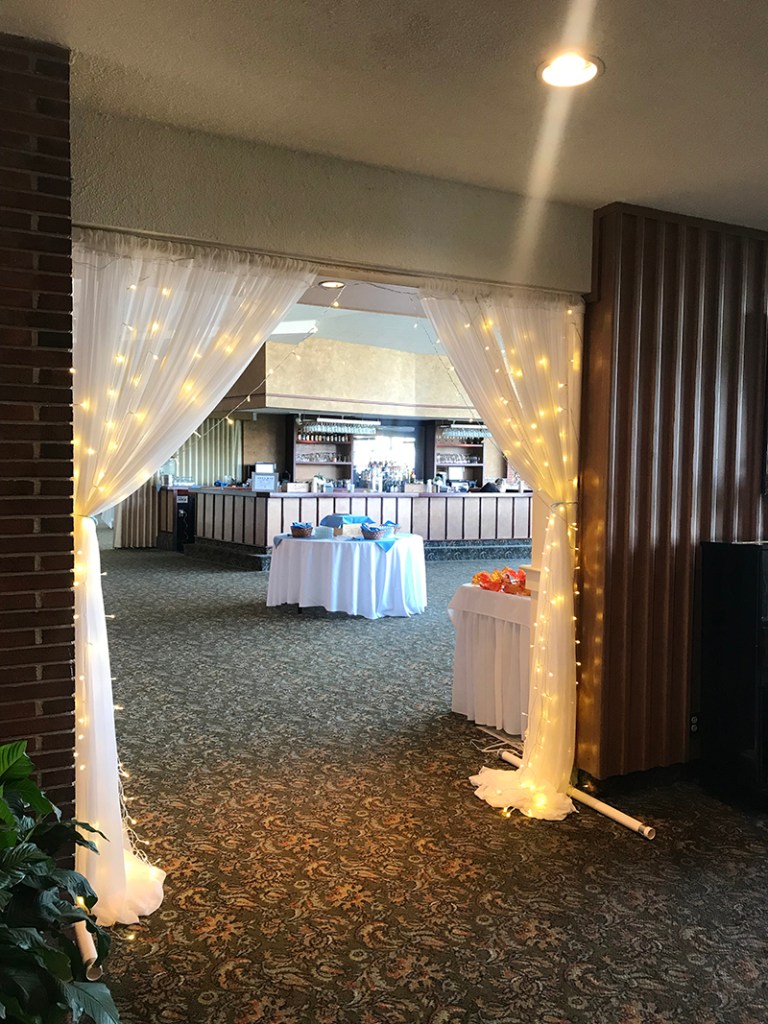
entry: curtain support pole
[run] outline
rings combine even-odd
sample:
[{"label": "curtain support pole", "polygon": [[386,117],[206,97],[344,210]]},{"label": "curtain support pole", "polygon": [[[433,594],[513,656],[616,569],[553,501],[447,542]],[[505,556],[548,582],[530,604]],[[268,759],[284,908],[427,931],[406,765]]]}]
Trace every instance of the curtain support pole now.
[{"label": "curtain support pole", "polygon": [[[656,829],[626,814],[572,786],[568,786],[566,792],[568,796],[606,816],[648,840],[653,840],[656,835]],[[501,759],[519,768],[523,765],[522,759],[510,751],[502,750],[499,754]]]},{"label": "curtain support pole", "polygon": [[86,977],[88,981],[97,981],[102,977],[103,971],[102,966],[96,966],[97,954],[94,941],[85,921],[79,920],[73,926],[74,935],[83,963]]}]

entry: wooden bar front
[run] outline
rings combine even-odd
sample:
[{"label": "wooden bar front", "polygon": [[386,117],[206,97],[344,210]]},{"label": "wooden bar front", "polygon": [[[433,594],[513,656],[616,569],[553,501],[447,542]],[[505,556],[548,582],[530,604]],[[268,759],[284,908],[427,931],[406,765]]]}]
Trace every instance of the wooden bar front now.
[{"label": "wooden bar front", "polygon": [[425,541],[471,541],[528,539],[531,535],[531,493],[420,494],[356,492],[352,494],[264,493],[218,488],[196,488],[196,538],[243,545],[268,550],[275,535],[289,531],[292,521],[303,521],[317,524],[328,514],[366,515],[378,522],[389,520],[399,523],[404,530],[421,535]]}]

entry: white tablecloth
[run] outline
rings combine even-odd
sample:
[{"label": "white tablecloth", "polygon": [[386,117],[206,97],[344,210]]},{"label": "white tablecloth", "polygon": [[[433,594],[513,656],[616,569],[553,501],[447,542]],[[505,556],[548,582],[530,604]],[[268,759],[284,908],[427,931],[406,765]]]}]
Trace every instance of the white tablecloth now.
[{"label": "white tablecloth", "polygon": [[401,535],[388,551],[383,550],[373,541],[361,541],[343,537],[328,539],[286,537],[273,549],[269,575],[267,605],[297,604],[301,607],[323,607],[330,611],[342,611],[372,619],[387,616],[410,616],[423,612],[427,603],[423,540],[419,535]]},{"label": "white tablecloth", "polygon": [[513,735],[524,735],[527,723],[531,629],[531,598],[494,592],[469,584],[459,587],[449,605],[449,612],[456,630],[452,700],[452,709],[478,724],[492,726]]}]

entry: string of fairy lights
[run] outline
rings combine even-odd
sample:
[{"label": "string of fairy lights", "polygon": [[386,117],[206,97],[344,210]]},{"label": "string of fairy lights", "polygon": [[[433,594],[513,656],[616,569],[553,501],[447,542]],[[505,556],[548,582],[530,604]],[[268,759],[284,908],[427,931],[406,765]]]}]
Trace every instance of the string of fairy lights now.
[{"label": "string of fairy lights", "polygon": [[[558,456],[566,466],[576,454],[569,442],[578,432],[568,394],[568,374],[560,373],[563,378],[555,381],[557,393],[549,408],[544,404],[534,404],[530,418],[525,420],[521,414],[530,404],[530,394],[526,395],[523,361],[512,345],[505,345],[504,335],[483,307],[482,300],[469,304],[462,299],[465,316],[463,327],[470,333],[485,335],[482,349],[493,363],[492,370],[497,379],[498,401],[508,411],[513,407],[518,415],[505,417],[511,445],[503,452],[515,467],[525,468],[529,477],[540,482],[537,491],[564,496],[549,507],[546,520],[547,538],[543,554],[542,579],[534,633],[536,640],[532,645],[533,692],[539,695],[543,705],[538,719],[533,715],[534,735],[525,749],[525,764],[535,770],[546,746],[548,727],[556,724],[555,706],[558,698],[549,688],[549,680],[554,678],[554,672],[546,666],[554,630],[568,629],[576,645],[580,642],[575,636],[575,600],[580,594],[574,573],[578,572],[577,520],[567,516],[568,509],[578,507],[568,492],[576,493],[577,481],[575,475],[572,480],[549,461]],[[563,519],[567,545],[571,552],[572,601],[567,601],[564,592],[551,593],[550,557],[562,543],[552,533],[558,519]],[[581,335],[573,305],[563,308],[565,323],[572,333],[570,341],[564,336],[566,344],[573,347],[568,357],[572,369],[579,369]],[[436,356],[445,357],[438,337],[428,330],[425,318],[414,309],[414,329],[420,328]],[[473,421],[477,415],[459,384],[455,367],[449,359],[447,366],[448,374],[468,418]],[[535,357],[536,371],[551,375],[553,354],[542,350]],[[549,798],[543,789],[533,793],[533,807],[538,810],[545,809]],[[553,436],[549,431],[550,450],[547,446],[547,427],[550,416],[557,427],[558,444],[552,444]],[[571,608],[573,626],[560,622],[560,612]],[[403,294],[403,290],[369,282],[368,286]],[[413,307],[421,305],[418,295],[410,291]],[[524,331],[520,341],[531,341]],[[520,346],[530,354],[530,346]],[[576,669],[582,666],[575,658]]]},{"label": "string of fairy lights", "polygon": [[[123,787],[130,774],[119,760],[98,765],[98,744],[104,742],[110,750],[111,717],[123,708],[114,703],[108,716],[101,695],[115,680],[110,676],[105,626],[116,618],[104,611],[97,576],[102,575],[93,515],[109,506],[111,497],[121,495],[153,475],[147,464],[164,438],[190,430],[195,407],[230,378],[230,364],[249,348],[261,347],[282,312],[307,286],[312,270],[294,261],[264,266],[264,274],[254,274],[241,261],[219,266],[215,291],[187,259],[145,259],[133,252],[104,260],[88,256],[88,242],[75,251],[75,313],[87,325],[81,337],[74,336],[78,372],[73,371],[74,466],[72,479],[75,500],[73,588],[76,600],[76,763],[79,815],[109,836],[112,845],[102,848],[102,863],[109,862],[115,883],[99,890],[105,907],[115,908],[119,919],[129,876],[136,882],[135,866],[142,861],[141,885],[157,888],[164,874],[150,863],[142,848],[150,844],[137,833],[138,820],[130,812]],[[92,785],[93,772],[104,773],[104,784]],[[111,860],[113,854],[123,859],[122,874]],[[113,334],[114,347],[100,341]]]},{"label": "string of fairy lights", "polygon": [[[569,646],[571,639],[578,643],[575,637],[576,614],[574,606],[563,591],[551,593],[552,571],[549,562],[561,543],[553,534],[558,519],[565,525],[566,543],[573,553],[569,560],[573,603],[580,592],[574,576],[578,551],[575,541],[576,521],[567,521],[567,509],[577,503],[565,497],[550,506],[543,554],[542,575],[534,632],[534,641],[531,645],[533,676],[531,683],[533,693],[538,694],[541,704],[538,714],[529,715],[529,729],[524,749],[523,766],[536,772],[546,747],[549,726],[557,726],[557,695],[550,690],[555,675],[547,659],[551,647],[553,630],[567,631]],[[506,408],[515,400],[518,415],[507,417],[507,424],[519,457],[530,470],[540,489],[554,494],[568,492],[567,475],[558,479],[557,471],[548,464],[555,451],[548,451],[541,427],[550,414],[555,418],[573,411],[567,397],[568,379],[556,381],[558,391],[565,389],[564,395],[551,410],[541,407],[535,410],[536,417],[525,427],[522,414],[527,407],[518,384],[524,377],[523,366],[511,364],[506,357],[515,354],[515,349],[505,349],[504,341],[491,318],[485,315],[480,324],[489,341],[482,347],[494,364],[492,368],[501,392],[508,385],[511,396],[500,394],[497,400]],[[535,779],[524,784],[532,791],[527,798],[532,805],[523,811],[530,816],[545,811],[551,798],[546,780]],[[570,364],[575,370],[580,359],[581,338],[572,307],[567,307],[566,317],[579,346],[570,357]],[[575,454],[566,450],[569,439],[567,427],[557,427],[562,462],[566,465]],[[536,356],[536,365],[541,372],[551,373],[550,356],[542,352]],[[560,612],[570,608],[572,623],[561,621]],[[477,328],[470,316],[464,326],[470,330]],[[545,458],[539,456],[534,445],[543,445]],[[542,476],[549,477],[550,487],[541,487]],[[501,812],[508,817],[513,809],[507,806]],[[575,476],[570,485],[575,493],[577,481]],[[576,698],[574,692],[570,698],[572,709]],[[581,663],[574,658],[576,668]]]},{"label": "string of fairy lights", "polygon": [[[558,718],[555,669],[570,675],[568,664],[556,665],[550,659],[561,657],[568,648],[575,653],[575,600],[580,595],[576,578],[578,547],[574,538],[579,525],[567,515],[568,509],[576,506],[577,476],[569,477],[569,465],[576,456],[575,440],[578,436],[574,403],[569,400],[569,378],[580,372],[581,336],[573,306],[557,302],[549,307],[555,319],[544,332],[553,350],[538,349],[544,340],[505,317],[503,305],[499,311],[505,323],[498,325],[491,314],[494,304],[481,298],[468,303],[458,290],[445,296],[453,301],[450,315],[444,317],[453,341],[460,340],[462,325],[472,343],[464,347],[450,346],[454,355],[473,362],[465,368],[484,383],[488,398],[493,394],[502,409],[497,416],[486,407],[486,421],[499,438],[509,440],[504,454],[536,484],[537,491],[561,498],[549,507],[532,649],[532,690],[536,710],[530,716],[523,765],[534,773],[521,784],[530,791],[521,798],[521,807],[530,817],[545,811],[552,797],[550,781],[536,775]],[[559,548],[563,540],[570,550],[558,564]],[[563,320],[562,345],[557,343],[558,321]],[[572,595],[567,597],[565,578],[571,579]],[[576,692],[563,696],[575,707]],[[434,311],[438,325],[443,319],[439,305]],[[570,610],[572,622],[564,621],[561,613]],[[559,580],[556,584],[552,567],[558,565]],[[563,535],[556,534],[558,520],[564,527]],[[574,653],[573,662],[577,669],[581,666]],[[505,808],[502,813],[508,816],[512,808]],[[466,316],[461,324],[459,311]]]},{"label": "string of fairy lights", "polygon": [[[463,326],[470,334],[481,332],[488,338],[482,349],[494,361],[493,372],[498,378],[498,401],[507,408],[513,401],[519,409],[526,407],[520,395],[525,374],[520,360],[513,362],[514,348],[506,348],[494,322],[477,302],[473,308],[465,304],[466,319]],[[557,474],[540,452],[547,447],[541,429],[542,422],[552,416],[556,418],[572,413],[566,390],[562,399],[550,409],[540,406],[526,428],[520,418],[507,417],[507,424],[515,452],[508,448],[504,453],[515,466],[523,465],[528,469],[532,480],[541,480],[542,471],[556,484],[555,492],[560,489]],[[546,681],[542,680],[544,669],[543,657],[550,645],[551,628],[558,628],[557,616],[568,604],[564,593],[548,594],[550,567],[544,564],[542,591],[537,613],[535,633],[538,649],[532,643],[534,677],[531,682],[534,692],[539,693],[545,705],[540,718],[540,725],[553,725],[557,695],[548,692]],[[292,360],[301,360],[302,347],[340,307],[341,291],[351,285],[345,283],[328,304],[325,312],[281,360],[266,370],[263,378],[235,403],[221,419],[233,427],[238,412],[252,404],[253,395],[261,392],[274,374],[278,373]],[[553,503],[547,518],[548,536],[556,518],[564,517],[568,544],[576,557],[579,553],[575,538],[578,522],[565,519],[568,508],[576,505],[570,499]],[[478,417],[460,385],[456,369],[449,358],[447,365],[448,375],[470,422]],[[149,846],[148,842],[137,835],[135,828],[139,823],[127,810],[128,797],[123,794],[121,781],[121,803],[126,831],[134,843]],[[525,763],[533,769],[547,742],[539,727],[530,748],[526,743]],[[414,329],[421,329],[438,358],[446,358],[439,339],[427,329],[425,317],[414,312]],[[550,372],[550,355],[543,351],[536,357],[536,364],[541,372]],[[581,337],[573,308],[568,306],[566,315],[580,346]],[[541,809],[547,804],[547,795],[542,791],[533,796],[534,807]],[[403,289],[366,281],[367,286],[403,294]],[[198,428],[192,435],[203,441],[216,427],[215,423],[201,432]],[[569,425],[565,424],[557,431],[565,449]],[[550,538],[545,548],[546,556],[559,546],[559,540]],[[122,764],[118,767],[121,780],[131,777]],[[556,382],[558,390],[568,389],[568,379]],[[572,587],[574,599],[580,594],[575,579]],[[563,450],[562,461],[566,462],[574,455]],[[421,304],[418,296],[411,291],[411,302]],[[574,349],[572,365],[580,352]],[[114,705],[114,711],[122,711],[122,705]],[[577,617],[573,614],[574,629]]]},{"label": "string of fairy lights", "polygon": [[[341,309],[339,298],[343,290],[350,285],[345,284],[335,292],[336,297],[327,305],[326,310],[309,330],[305,332],[298,342],[292,343],[295,347],[275,366],[268,369],[262,379],[254,385],[244,397],[229,409],[227,413],[219,418],[219,422],[224,421],[229,426],[234,426],[234,415],[242,409],[252,403],[253,395],[260,393],[272,376],[278,373],[290,360],[301,361],[301,346],[311,337],[320,334],[320,325],[326,321],[333,311]],[[215,422],[202,432],[196,430],[193,435],[202,441],[217,428]]]},{"label": "string of fairy lights", "polygon": [[[249,392],[245,395],[225,413],[218,418],[218,422],[224,422],[233,427],[235,414],[252,403],[253,394],[257,394],[267,385],[269,378],[276,374],[292,359],[301,360],[300,347],[312,336],[322,336],[321,326],[325,324],[334,310],[342,310],[340,299],[343,292],[354,288],[355,283],[340,282],[341,286],[335,292],[335,297],[314,327],[305,333],[295,345],[295,349],[284,357],[278,364],[266,371],[265,376],[250,388]],[[366,287],[396,294],[400,296],[406,295],[415,308],[413,328],[421,330],[436,356],[444,360],[446,354],[439,348],[440,342],[426,327],[427,322],[420,307],[420,301],[417,294],[411,289],[407,290],[374,282],[365,282]],[[447,365],[448,377],[459,399],[459,406],[466,411],[465,417],[470,423],[479,421],[476,412],[456,379],[454,365],[449,361]],[[201,432],[198,428],[194,435],[201,441],[216,429],[216,422]]]}]

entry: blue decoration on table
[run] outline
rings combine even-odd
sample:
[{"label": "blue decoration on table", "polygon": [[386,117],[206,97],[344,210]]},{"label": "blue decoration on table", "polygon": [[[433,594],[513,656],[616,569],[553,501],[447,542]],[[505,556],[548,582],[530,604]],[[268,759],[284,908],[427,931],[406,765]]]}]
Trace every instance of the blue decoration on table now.
[{"label": "blue decoration on table", "polygon": [[395,544],[398,538],[394,531],[394,524],[378,524],[372,523],[363,525],[367,527],[378,532],[384,530],[383,535],[378,537],[366,537],[364,532],[361,537],[353,539],[369,543],[375,543],[381,550],[388,551]]},{"label": "blue decoration on table", "polygon": [[320,522],[320,525],[338,528],[348,524],[356,525],[364,523],[369,523],[374,522],[370,517],[366,516],[339,514],[326,515]]},{"label": "blue decoration on table", "polygon": [[385,552],[389,550],[397,543],[398,537],[394,535],[392,535],[371,542],[375,544]]}]

